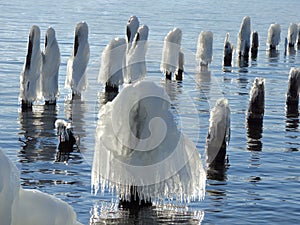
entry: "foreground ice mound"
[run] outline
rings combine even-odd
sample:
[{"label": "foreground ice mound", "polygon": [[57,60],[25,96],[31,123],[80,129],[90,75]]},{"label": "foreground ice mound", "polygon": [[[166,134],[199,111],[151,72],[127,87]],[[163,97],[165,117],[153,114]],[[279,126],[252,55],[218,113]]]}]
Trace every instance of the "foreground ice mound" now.
[{"label": "foreground ice mound", "polygon": [[31,225],[35,224],[52,225],[79,225],[80,223],[76,221],[76,214],[71,206],[61,200],[50,195],[37,190],[26,190],[21,187],[17,168],[0,149],[0,212],[1,224],[12,225]]},{"label": "foreground ice mound", "polygon": [[179,131],[173,116],[170,110],[170,100],[164,89],[149,81],[140,81],[134,84],[126,86],[114,100],[108,103],[100,109],[98,117],[98,123],[95,136],[96,140],[93,165],[92,170],[92,185],[96,194],[100,188],[102,193],[107,188],[117,193],[123,199],[130,201],[131,192],[130,187],[134,186],[141,199],[147,199],[158,200],[166,198],[175,198],[179,201],[187,201],[202,199],[205,193],[205,187],[206,175],[202,165],[200,155],[196,148],[195,144]]}]

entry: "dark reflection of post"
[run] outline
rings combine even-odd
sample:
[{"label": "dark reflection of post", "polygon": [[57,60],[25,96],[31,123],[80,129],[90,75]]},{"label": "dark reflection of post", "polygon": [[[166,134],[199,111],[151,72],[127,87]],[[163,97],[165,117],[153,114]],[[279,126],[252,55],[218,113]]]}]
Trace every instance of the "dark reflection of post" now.
[{"label": "dark reflection of post", "polygon": [[170,98],[171,102],[171,108],[174,115],[176,115],[179,113],[177,112],[180,102],[179,104],[178,95],[182,93],[182,81],[170,80],[166,79],[164,80],[163,80],[161,84],[165,89],[165,90]]},{"label": "dark reflection of post", "polygon": [[201,69],[196,73],[196,77],[197,89],[198,89],[206,95],[209,95],[210,91],[211,79],[211,71],[210,71],[206,69]]},{"label": "dark reflection of post", "polygon": [[247,133],[247,150],[254,151],[261,151],[262,149],[262,143],[261,141],[263,129],[263,118],[258,119],[258,118],[256,119],[247,119],[246,125]]},{"label": "dark reflection of post", "polygon": [[[260,152],[254,151],[251,154],[251,156],[249,166],[251,168],[259,168],[261,164],[260,161]],[[261,181],[261,177],[259,176],[255,176],[252,174],[249,179],[249,182],[253,183],[257,183],[257,182]],[[258,197],[257,200],[259,199]]]},{"label": "dark reflection of post", "polygon": [[247,87],[249,83],[249,81],[247,75],[243,73],[240,73],[236,80],[237,80],[237,83],[240,89],[240,91],[236,94],[241,95],[248,95],[248,91]]},{"label": "dark reflection of post", "polygon": [[94,206],[90,220],[90,225],[111,224],[136,224],[138,220],[138,224],[168,224],[173,222],[183,224],[200,225],[204,217],[204,211],[188,211],[185,206],[176,206],[175,204],[165,205],[164,204],[151,207],[148,207],[137,210],[121,210],[116,209],[115,208],[116,212],[112,212],[112,208],[105,209],[105,207],[101,207],[102,212],[98,212],[99,208]]},{"label": "dark reflection of post", "polygon": [[287,133],[286,132],[286,137],[290,139],[290,141],[286,144],[293,146],[288,148],[288,151],[299,151],[298,147],[292,147],[294,146],[298,146],[299,144],[299,140],[298,142],[299,134],[298,136],[299,128],[298,130],[299,124],[299,114],[298,105],[286,105],[286,129],[285,129]]},{"label": "dark reflection of post", "polygon": [[241,57],[237,57],[237,62],[238,68],[239,66],[242,70],[243,71],[247,70],[245,68],[249,66],[249,57],[239,56]]},{"label": "dark reflection of post", "polygon": [[182,81],[170,80],[166,80],[168,79],[164,80],[163,80],[161,84],[165,89],[165,90],[169,96],[171,101],[173,102],[177,102],[178,100],[178,99],[177,95],[181,93],[182,93]]},{"label": "dark reflection of post", "polygon": [[287,48],[285,54],[287,57],[288,62],[292,64],[295,63],[295,59],[296,51],[294,47],[295,46],[291,47],[287,46]]},{"label": "dark reflection of post", "polygon": [[22,139],[20,136],[19,140],[23,143],[21,153],[24,158],[20,161],[31,162],[40,160],[45,161],[50,161],[54,159],[56,148],[56,141],[55,128],[54,124],[56,120],[57,116],[57,110],[55,105],[47,105],[43,106],[34,106],[32,110],[23,111],[19,113],[19,117],[20,129],[23,131],[19,133],[25,136]]},{"label": "dark reflection of post", "polygon": [[279,55],[280,55],[278,50],[274,49],[268,49],[266,53],[267,53],[267,55],[269,62],[273,63],[277,63],[279,59]]},{"label": "dark reflection of post", "polygon": [[[66,118],[71,122],[71,124],[72,130],[75,137],[77,143],[76,143],[79,149],[74,149],[81,152],[83,152],[86,150],[83,144],[85,142],[83,141],[86,136],[84,117],[85,112],[86,110],[86,106],[85,101],[80,99],[80,98],[71,99],[73,100],[69,100],[65,101],[65,108],[64,106]],[[64,159],[64,157],[69,158],[70,152],[60,152],[59,156],[62,157],[60,161]]]},{"label": "dark reflection of post", "polygon": [[227,179],[227,171],[230,165],[229,166],[229,161],[227,155],[226,157],[225,162],[220,163],[216,164],[213,168],[210,168],[206,170],[207,175],[207,179],[211,180],[222,181],[226,181]]}]

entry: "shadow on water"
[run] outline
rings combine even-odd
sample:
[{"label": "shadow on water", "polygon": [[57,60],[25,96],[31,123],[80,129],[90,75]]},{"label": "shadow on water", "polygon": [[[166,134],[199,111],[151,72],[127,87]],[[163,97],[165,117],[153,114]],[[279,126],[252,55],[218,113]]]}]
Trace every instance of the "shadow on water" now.
[{"label": "shadow on water", "polygon": [[19,141],[23,144],[20,152],[21,162],[49,161],[53,160],[55,155],[57,143],[56,139],[55,126],[54,124],[57,118],[57,110],[56,106],[50,105],[43,105],[39,106],[33,106],[32,110],[22,111],[19,114],[19,118],[20,130],[19,135],[24,137],[19,137]]}]

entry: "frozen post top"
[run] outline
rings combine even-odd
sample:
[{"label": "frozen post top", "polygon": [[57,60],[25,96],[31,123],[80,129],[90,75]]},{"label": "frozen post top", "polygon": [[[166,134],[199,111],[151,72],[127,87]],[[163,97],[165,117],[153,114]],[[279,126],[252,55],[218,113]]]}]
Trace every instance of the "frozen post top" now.
[{"label": "frozen post top", "polygon": [[67,66],[67,72],[65,84],[66,88],[72,88],[72,94],[80,96],[82,92],[86,90],[88,83],[87,75],[86,71],[89,60],[90,54],[90,50],[88,40],[88,26],[86,22],[81,22],[76,25],[75,31],[75,35],[74,46],[73,51],[68,61]]},{"label": "frozen post top", "polygon": [[265,95],[264,81],[266,81],[262,78],[255,78],[250,92],[250,96],[248,109],[247,118],[248,120],[257,119],[262,119],[264,114],[264,102],[265,98],[264,93]]},{"label": "frozen post top", "polygon": [[140,26],[134,38],[131,46],[127,53],[126,58],[126,64],[124,80],[125,83],[132,83],[145,78],[147,72],[146,69],[146,60],[147,44],[149,29],[147,25],[143,25],[141,26]]},{"label": "frozen post top", "polygon": [[206,67],[212,62],[213,52],[213,33],[210,31],[202,31],[199,35],[197,47],[196,58],[200,62],[200,66],[204,66]]},{"label": "frozen post top", "polygon": [[226,151],[226,146],[229,142],[230,136],[230,110],[228,100],[223,98],[217,101],[214,107],[211,111],[210,117],[209,122],[210,120],[209,130],[206,142],[206,162],[208,168],[217,168],[221,165],[224,165],[225,161]]},{"label": "frozen post top", "polygon": [[123,38],[115,38],[110,41],[108,45],[104,48],[102,55],[101,61],[101,65],[98,77],[98,81],[106,85],[105,89],[108,90],[114,90],[118,93],[118,86],[122,84],[123,82],[123,67],[125,60],[126,44],[126,40]]},{"label": "frozen post top", "polygon": [[237,53],[238,57],[242,57],[247,58],[249,57],[250,44],[251,28],[251,21],[249,16],[245,16],[243,19],[238,36],[237,45]]},{"label": "frozen post top", "polygon": [[162,58],[160,68],[161,72],[165,74],[167,79],[171,79],[171,74],[175,72],[178,67],[179,57],[179,55],[181,48],[182,31],[178,28],[175,28],[169,32],[164,39],[164,44],[162,54]]},{"label": "frozen post top", "polygon": [[143,196],[144,199],[151,199],[154,201],[168,197],[174,197],[179,201],[189,201],[203,198],[205,193],[205,185],[206,175],[202,165],[200,155],[194,143],[178,130],[177,125],[170,110],[170,100],[164,89],[149,81],[140,81],[133,84],[126,86],[113,101],[108,103],[100,109],[98,116],[98,124],[96,129],[95,148],[92,170],[92,185],[96,194],[99,189],[104,192],[106,188],[117,191],[117,195],[126,200],[130,200],[130,187],[135,186],[139,196]]},{"label": "frozen post top", "polygon": [[43,52],[42,53],[42,66],[41,75],[42,93],[45,100],[45,105],[52,104],[56,104],[56,100],[59,94],[58,85],[58,80],[59,68],[61,61],[60,56],[60,52],[57,40],[56,41],[55,30],[51,27],[50,26],[47,30],[45,37],[45,47]]},{"label": "frozen post top", "polygon": [[22,102],[22,108],[29,108],[32,106],[33,102],[41,98],[41,91],[40,80],[41,66],[42,60],[40,46],[40,27],[33,25],[30,30],[28,41],[27,53],[22,72],[21,71],[20,78],[20,98]]},{"label": "frozen post top", "polygon": [[280,43],[281,39],[280,34],[281,36],[281,28],[279,24],[271,24],[268,30],[267,44],[269,45],[270,50],[275,50],[277,46]]}]

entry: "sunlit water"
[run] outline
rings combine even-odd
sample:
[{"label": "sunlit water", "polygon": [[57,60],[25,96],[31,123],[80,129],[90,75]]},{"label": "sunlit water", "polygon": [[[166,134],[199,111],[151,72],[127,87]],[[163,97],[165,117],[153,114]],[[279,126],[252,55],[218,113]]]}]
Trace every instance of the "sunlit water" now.
[{"label": "sunlit water", "polygon": [[[90,220],[98,224],[102,222],[117,224],[190,223],[215,224],[261,223],[267,222],[292,224],[298,222],[300,195],[299,187],[300,177],[299,155],[300,141],[298,118],[287,118],[285,112],[285,96],[287,89],[288,73],[291,66],[300,66],[300,54],[299,50],[285,56],[283,42],[280,46],[278,56],[268,56],[265,44],[269,25],[275,22],[281,24],[283,40],[290,22],[300,23],[299,12],[300,4],[298,0],[278,1],[186,1],[182,3],[151,1],[84,1],[21,1],[13,0],[1,2],[0,55],[0,86],[1,124],[0,147],[16,164],[20,172],[21,181],[24,188],[35,188],[54,195],[72,205],[77,213],[80,222],[88,224]],[[180,27],[183,32],[182,47],[188,54],[195,53],[198,36],[201,30],[211,30],[214,34],[214,58],[208,72],[196,73],[197,69],[192,57],[186,57],[186,76],[182,83],[163,81],[159,69],[161,52],[152,51],[149,45],[148,78],[165,87],[172,100],[172,106],[177,120],[182,123],[182,129],[197,146],[203,157],[210,107],[218,96],[224,96],[229,99],[231,110],[231,138],[228,150],[229,164],[227,170],[219,180],[207,180],[206,200],[186,205],[166,202],[158,207],[137,212],[117,211],[115,195],[108,193],[95,196],[91,194],[90,176],[91,164],[94,148],[94,137],[97,120],[97,112],[103,101],[103,88],[97,81],[102,50],[112,37],[124,37],[127,20],[133,14],[137,15],[142,23],[146,24],[150,27],[149,41],[161,47],[164,36],[174,27]],[[57,106],[53,108],[37,104],[31,112],[21,112],[18,101],[19,89],[19,77],[26,54],[27,38],[30,27],[34,24],[40,26],[43,44],[46,28],[51,25],[55,28],[62,57],[59,80],[60,96]],[[89,38],[91,54],[88,72],[89,80],[89,88],[80,101],[69,102],[68,97],[69,91],[64,88],[67,60],[72,50],[74,29],[77,22],[86,20],[90,28]],[[232,42],[236,45],[236,38],[242,19],[246,15],[251,16],[252,30],[258,30],[260,45],[257,61],[250,61],[248,67],[239,68],[235,61],[231,72],[222,72],[223,43],[226,32],[230,32]],[[248,141],[245,119],[251,85],[256,76],[264,77],[266,85],[265,116],[260,140]],[[75,135],[80,138],[79,151],[66,156],[57,154],[57,139],[53,123],[58,117],[72,122]]]}]

